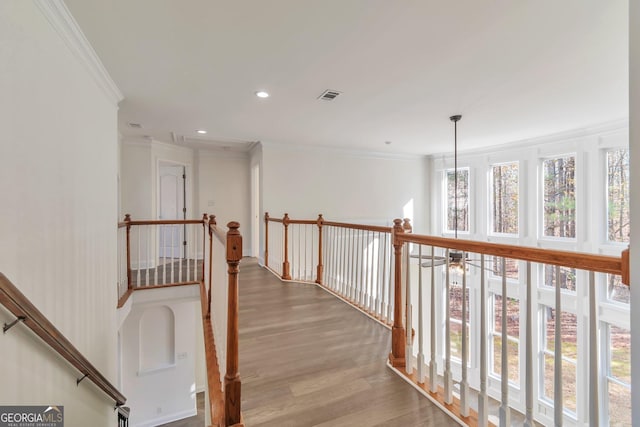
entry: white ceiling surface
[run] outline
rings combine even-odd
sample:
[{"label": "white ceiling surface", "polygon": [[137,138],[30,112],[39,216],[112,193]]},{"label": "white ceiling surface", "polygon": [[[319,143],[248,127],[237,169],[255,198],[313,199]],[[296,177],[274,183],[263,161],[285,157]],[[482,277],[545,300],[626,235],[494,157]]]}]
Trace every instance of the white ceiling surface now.
[{"label": "white ceiling surface", "polygon": [[[452,151],[453,140],[451,114],[464,115],[458,125],[460,150],[510,142],[625,119],[628,115],[628,1],[575,0],[459,1],[320,0],[220,1],[215,0],[66,0],[67,5],[125,97],[120,109],[120,129],[124,135],[147,135],[170,142],[173,134],[190,142],[201,141],[201,146],[252,141],[422,154]],[[326,88],[344,92],[331,103],[316,99]],[[267,90],[272,97],[260,100],[253,94],[258,90]],[[142,130],[129,129],[127,122],[142,123]],[[200,138],[194,130],[206,129],[208,134]]]}]

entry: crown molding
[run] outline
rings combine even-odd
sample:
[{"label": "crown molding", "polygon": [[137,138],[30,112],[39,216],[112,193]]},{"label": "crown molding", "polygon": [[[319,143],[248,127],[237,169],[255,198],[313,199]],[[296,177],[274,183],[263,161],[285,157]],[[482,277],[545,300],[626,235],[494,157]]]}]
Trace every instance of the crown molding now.
[{"label": "crown molding", "polygon": [[294,151],[317,153],[332,153],[352,157],[370,159],[404,160],[422,160],[428,158],[428,156],[423,154],[387,153],[388,152],[371,151],[356,149],[351,149],[327,146],[305,145],[296,145],[283,143],[259,141],[263,146],[269,148],[269,147]]},{"label": "crown molding", "polygon": [[119,102],[123,100],[124,96],[108,73],[102,62],[78,25],[65,4],[63,0],[34,0],[37,6],[71,51],[87,70],[94,80],[112,103],[117,106]]},{"label": "crown molding", "polygon": [[[629,122],[628,118],[618,120],[599,124],[592,126],[555,133],[532,138],[526,139],[485,147],[458,151],[458,156],[470,156],[491,154],[497,151],[530,148],[533,146],[543,146],[546,144],[556,144],[568,142],[573,140],[598,136],[603,137],[622,132],[628,132]],[[428,158],[437,159],[449,158],[453,157],[453,152],[431,154]]]}]

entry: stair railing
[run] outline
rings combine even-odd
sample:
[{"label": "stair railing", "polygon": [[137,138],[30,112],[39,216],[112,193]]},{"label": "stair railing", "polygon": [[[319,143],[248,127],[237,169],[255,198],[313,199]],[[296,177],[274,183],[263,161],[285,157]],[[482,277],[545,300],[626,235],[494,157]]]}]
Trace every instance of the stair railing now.
[{"label": "stair railing", "polygon": [[[125,396],[110,382],[104,376],[32,303],[7,277],[0,273],[0,303],[16,317],[15,321],[4,325],[3,332],[7,333],[21,322],[32,331],[79,372],[80,377],[76,380],[78,384],[85,379],[92,382],[108,396],[113,399],[117,407],[121,407],[126,401]],[[128,410],[126,413],[128,419]]]}]

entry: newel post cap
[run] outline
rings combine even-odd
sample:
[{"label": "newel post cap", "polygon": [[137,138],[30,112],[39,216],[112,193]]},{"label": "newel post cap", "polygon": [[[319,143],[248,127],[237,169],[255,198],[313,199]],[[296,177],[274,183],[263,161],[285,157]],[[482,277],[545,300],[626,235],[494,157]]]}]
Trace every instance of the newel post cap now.
[{"label": "newel post cap", "polygon": [[131,215],[129,214],[125,214],[124,222],[131,222]]},{"label": "newel post cap", "polygon": [[212,214],[210,214],[209,217],[209,224],[212,225],[217,225],[216,216]]}]

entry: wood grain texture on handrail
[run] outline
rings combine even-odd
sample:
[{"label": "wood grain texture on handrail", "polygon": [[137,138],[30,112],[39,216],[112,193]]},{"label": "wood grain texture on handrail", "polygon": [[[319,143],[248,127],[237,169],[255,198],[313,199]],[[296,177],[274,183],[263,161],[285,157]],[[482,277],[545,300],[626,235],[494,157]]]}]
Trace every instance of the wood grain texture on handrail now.
[{"label": "wood grain texture on handrail", "polygon": [[7,277],[0,273],[0,301],[15,317],[24,318],[23,323],[73,366],[95,384],[119,405],[123,405],[127,400],[119,390],[114,387],[73,345],[28,299]]},{"label": "wood grain texture on handrail", "polygon": [[622,259],[617,257],[575,252],[554,250],[477,241],[402,233],[396,234],[396,238],[401,244],[406,242],[459,250],[475,253],[479,253],[538,263],[555,265],[578,269],[617,275],[622,275]]},{"label": "wood grain texture on handrail", "polygon": [[197,220],[133,220],[127,223],[132,226],[149,225],[175,225],[198,224],[203,224],[203,219]]},{"label": "wood grain texture on handrail", "polygon": [[347,223],[328,221],[325,220],[323,223],[324,226],[331,226],[345,228],[349,228],[361,230],[378,232],[391,233],[394,227],[379,226],[359,224]]},{"label": "wood grain texture on handrail", "polygon": [[270,222],[283,223],[283,219],[281,218],[274,218],[270,217],[266,219]]},{"label": "wood grain texture on handrail", "polygon": [[289,222],[289,224],[293,224],[312,225],[317,225],[317,220],[298,220],[290,219]]}]

